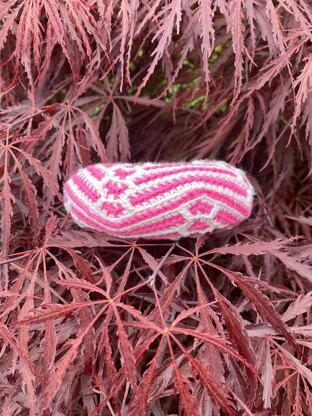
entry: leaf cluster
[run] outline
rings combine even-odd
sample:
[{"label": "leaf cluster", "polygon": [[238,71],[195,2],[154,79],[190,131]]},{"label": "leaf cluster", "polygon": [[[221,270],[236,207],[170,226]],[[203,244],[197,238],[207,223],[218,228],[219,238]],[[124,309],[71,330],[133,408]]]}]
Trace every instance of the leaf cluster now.
[{"label": "leaf cluster", "polygon": [[[0,202],[1,206],[0,303],[0,407],[4,416],[94,415],[165,416],[272,415],[299,416],[312,414],[311,386],[312,294],[312,185],[312,7],[309,0],[169,0],[134,1],[124,0],[0,0]],[[63,209],[62,184],[78,167],[97,162],[190,160],[196,158],[222,159],[246,169],[256,190],[252,217],[234,228],[195,239],[183,239],[176,244],[166,241],[125,241],[76,227]]]}]

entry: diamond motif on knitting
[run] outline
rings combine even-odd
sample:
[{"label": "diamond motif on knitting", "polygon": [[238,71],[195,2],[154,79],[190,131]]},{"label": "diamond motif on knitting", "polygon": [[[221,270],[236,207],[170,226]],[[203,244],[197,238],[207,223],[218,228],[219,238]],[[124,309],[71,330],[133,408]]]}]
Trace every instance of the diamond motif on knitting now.
[{"label": "diamond motif on knitting", "polygon": [[192,236],[235,225],[249,216],[251,212],[254,190],[244,172],[224,162],[203,160],[186,163],[98,164],[79,169],[64,185],[64,199],[66,209],[79,225],[104,232],[110,235],[125,238],[146,238],[150,239],[161,238],[176,239],[183,236]]}]

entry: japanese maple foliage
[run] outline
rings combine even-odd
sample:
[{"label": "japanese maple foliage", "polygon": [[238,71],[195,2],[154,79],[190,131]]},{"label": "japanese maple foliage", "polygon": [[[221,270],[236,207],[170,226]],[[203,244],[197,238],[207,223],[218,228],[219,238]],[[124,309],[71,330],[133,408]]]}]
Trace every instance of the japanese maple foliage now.
[{"label": "japanese maple foliage", "polygon": [[[312,184],[312,6],[310,0],[135,0],[0,0],[0,168],[1,204],[0,407],[3,415],[95,415],[164,416],[273,415],[294,416],[312,415]],[[62,201],[62,184],[78,167],[101,161],[178,161],[200,158],[222,159],[246,169],[256,190],[252,217],[234,228],[196,239],[181,239],[176,245],[169,241],[126,241],[78,228],[65,213]]]}]

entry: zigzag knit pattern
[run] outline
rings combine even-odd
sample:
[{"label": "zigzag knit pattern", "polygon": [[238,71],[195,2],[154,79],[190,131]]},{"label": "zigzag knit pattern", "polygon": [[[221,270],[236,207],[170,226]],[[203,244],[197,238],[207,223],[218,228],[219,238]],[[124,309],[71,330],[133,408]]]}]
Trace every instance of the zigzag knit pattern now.
[{"label": "zigzag knit pattern", "polygon": [[254,191],[244,172],[224,162],[216,161],[201,160],[192,162],[176,163],[110,164],[95,164],[79,170],[64,185],[64,204],[67,211],[78,225],[101,231],[113,236],[122,238],[175,239],[211,232],[216,229],[228,228],[240,222],[249,216],[251,211]]}]

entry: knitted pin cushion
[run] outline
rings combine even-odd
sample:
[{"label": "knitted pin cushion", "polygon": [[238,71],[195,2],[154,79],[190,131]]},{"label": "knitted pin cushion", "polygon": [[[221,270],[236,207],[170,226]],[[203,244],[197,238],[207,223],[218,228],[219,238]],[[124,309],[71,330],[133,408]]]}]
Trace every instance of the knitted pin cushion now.
[{"label": "knitted pin cushion", "polygon": [[78,225],[101,231],[116,237],[127,238],[170,239],[175,240],[181,237],[194,236],[218,229],[231,227],[249,216],[251,211],[254,191],[244,172],[224,162],[216,161],[201,160],[190,162],[179,163],[107,164],[95,164],[79,170],[64,184],[64,203],[67,211]]}]

